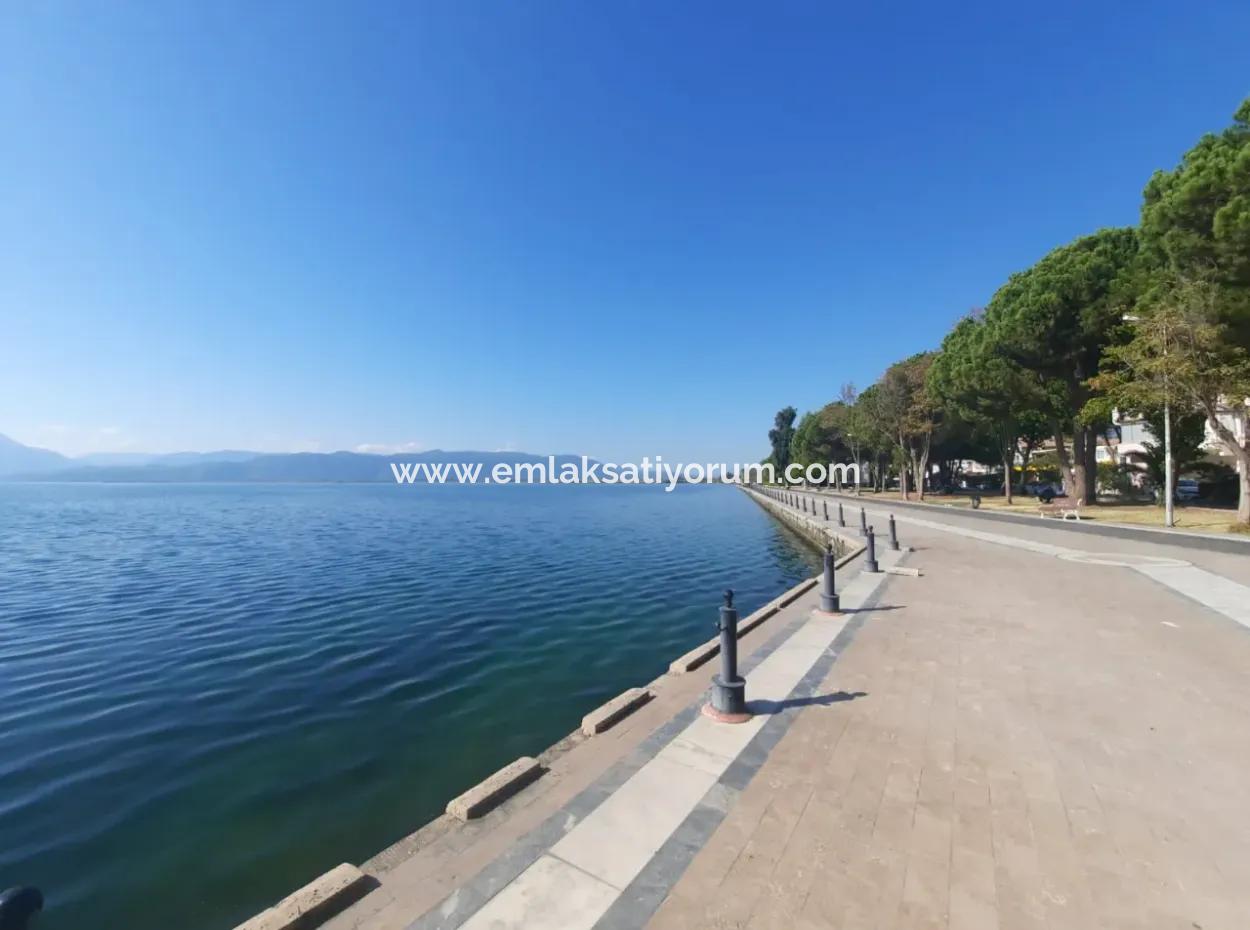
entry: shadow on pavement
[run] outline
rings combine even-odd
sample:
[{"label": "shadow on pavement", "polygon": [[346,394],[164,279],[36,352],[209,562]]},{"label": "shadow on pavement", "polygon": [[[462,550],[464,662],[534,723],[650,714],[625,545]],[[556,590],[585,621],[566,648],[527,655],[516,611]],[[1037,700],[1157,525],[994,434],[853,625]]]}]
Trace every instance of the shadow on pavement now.
[{"label": "shadow on pavement", "polygon": [[867,696],[867,692],[852,692],[838,691],[830,694],[786,699],[781,701],[763,700],[748,701],[748,710],[754,714],[760,714],[773,715],[790,708],[798,708],[812,706],[826,706],[855,700]]}]

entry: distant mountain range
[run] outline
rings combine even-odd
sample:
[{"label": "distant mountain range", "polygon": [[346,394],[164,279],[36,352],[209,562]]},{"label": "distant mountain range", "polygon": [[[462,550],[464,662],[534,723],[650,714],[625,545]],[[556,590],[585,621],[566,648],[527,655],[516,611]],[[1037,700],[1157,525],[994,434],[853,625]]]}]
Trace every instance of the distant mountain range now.
[{"label": "distant mountain range", "polygon": [[[139,453],[103,453],[71,458],[50,450],[26,446],[0,434],[0,481],[115,482],[394,482],[391,463],[419,462],[481,464],[486,475],[496,463],[546,462],[548,457],[526,453],[434,450],[425,452],[384,455],[348,452],[272,454],[232,450],[204,453],[143,454]],[[580,462],[580,456],[555,455],[557,465]]]}]

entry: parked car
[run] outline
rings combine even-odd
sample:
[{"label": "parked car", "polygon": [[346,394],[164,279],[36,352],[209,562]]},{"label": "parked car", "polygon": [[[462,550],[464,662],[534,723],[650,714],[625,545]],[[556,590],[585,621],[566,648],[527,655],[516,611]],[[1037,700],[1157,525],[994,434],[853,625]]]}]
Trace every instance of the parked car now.
[{"label": "parked car", "polygon": [[[1197,479],[1177,479],[1173,491],[1173,501],[1180,503],[1188,503],[1196,501],[1202,496],[1202,490]],[[1162,488],[1154,488],[1152,497],[1155,503],[1159,503],[1162,499]]]},{"label": "parked car", "polygon": [[1042,499],[1046,502],[1057,497],[1066,497],[1062,484],[1058,482],[1035,481],[1026,483],[1024,487],[1025,493]]}]

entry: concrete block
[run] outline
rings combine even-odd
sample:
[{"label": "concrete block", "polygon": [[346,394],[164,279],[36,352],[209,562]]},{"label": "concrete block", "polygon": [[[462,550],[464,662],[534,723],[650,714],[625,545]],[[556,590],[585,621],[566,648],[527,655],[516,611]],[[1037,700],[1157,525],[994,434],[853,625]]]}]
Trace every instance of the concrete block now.
[{"label": "concrete block", "polygon": [[668,671],[672,674],[682,674],[693,670],[706,663],[719,652],[719,639],[714,639],[699,645],[671,663]]},{"label": "concrete block", "polygon": [[593,736],[605,731],[652,699],[652,692],[645,688],[632,688],[604,704],[584,717],[581,726],[582,733],[587,736]]},{"label": "concrete block", "polygon": [[448,814],[462,821],[467,821],[482,816],[538,778],[543,772],[542,766],[533,757],[521,757],[448,803],[446,810]]},{"label": "concrete block", "polygon": [[270,908],[238,926],[235,930],[311,930],[357,900],[374,887],[375,881],[352,865],[343,863],[298,890]]}]

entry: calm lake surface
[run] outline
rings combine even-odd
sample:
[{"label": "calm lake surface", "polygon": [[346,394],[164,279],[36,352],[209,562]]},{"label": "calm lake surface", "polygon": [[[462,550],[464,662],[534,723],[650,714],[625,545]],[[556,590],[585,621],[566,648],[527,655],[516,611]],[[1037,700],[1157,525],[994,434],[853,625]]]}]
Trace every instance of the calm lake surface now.
[{"label": "calm lake surface", "polygon": [[723,587],[733,586],[744,615],[819,568],[816,554],[740,492],[726,487],[629,487],[50,485],[0,485],[0,887],[36,883],[49,898],[40,926],[52,930],[110,927],[131,930],[227,930],[338,862],[361,862],[440,813],[448,799],[519,755],[536,754],[577,727],[583,714],[609,697],[662,674],[671,659],[712,635]]}]

